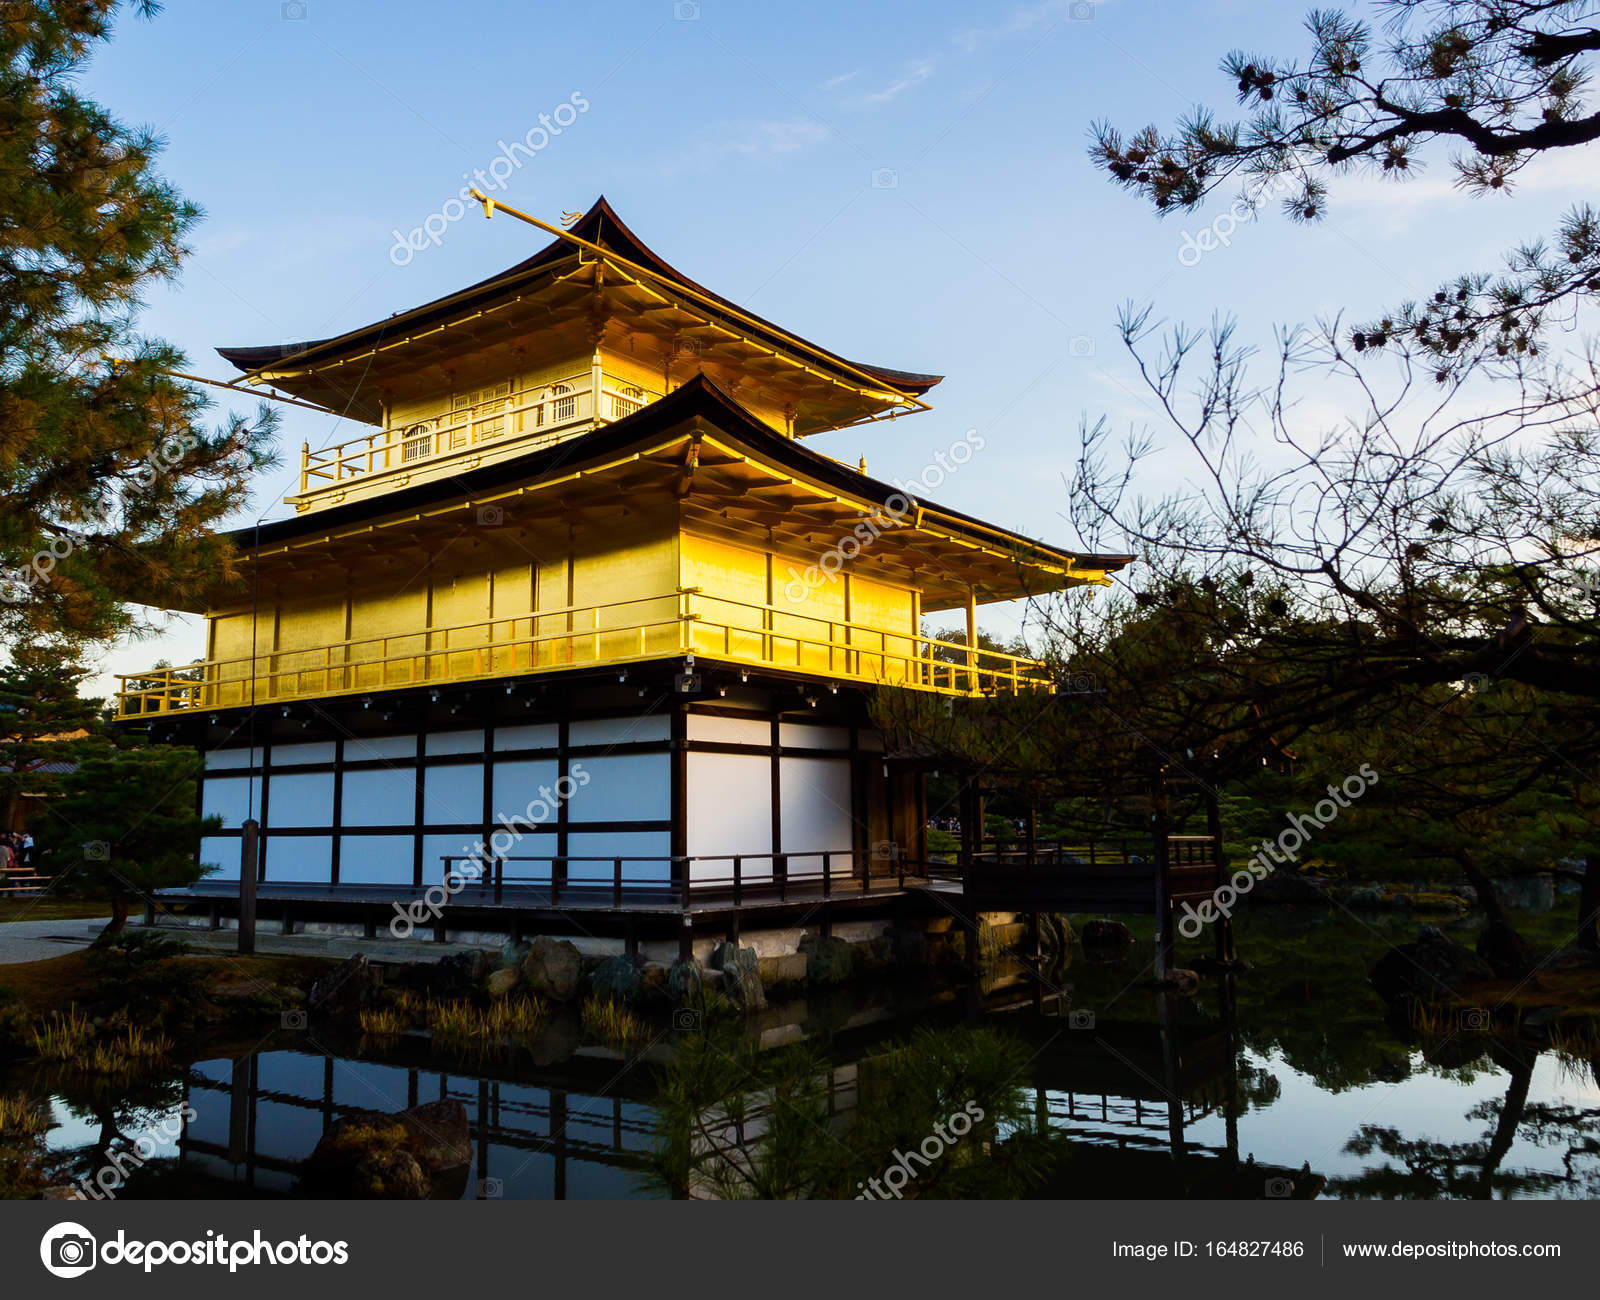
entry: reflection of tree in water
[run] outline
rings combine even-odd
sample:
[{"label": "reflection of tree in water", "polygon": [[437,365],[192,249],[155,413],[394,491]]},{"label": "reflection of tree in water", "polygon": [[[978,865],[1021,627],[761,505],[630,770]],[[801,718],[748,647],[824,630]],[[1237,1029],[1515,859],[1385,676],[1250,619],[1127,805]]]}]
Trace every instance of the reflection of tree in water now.
[{"label": "reflection of tree in water", "polygon": [[161,1160],[176,1157],[178,1148],[175,1140],[147,1163],[138,1158],[135,1143],[183,1107],[185,1094],[183,1073],[165,1070],[136,1077],[108,1078],[67,1071],[56,1072],[49,1087],[75,1118],[98,1127],[95,1142],[67,1154],[66,1164],[54,1173],[61,1181],[82,1181],[97,1188],[96,1175],[117,1156],[131,1178],[139,1178],[144,1169],[156,1170]]},{"label": "reflection of tree in water", "polygon": [[[1508,1074],[1505,1096],[1475,1105],[1466,1117],[1488,1124],[1482,1137],[1457,1144],[1404,1136],[1397,1128],[1365,1124],[1345,1146],[1346,1153],[1366,1157],[1379,1154],[1388,1161],[1353,1176],[1332,1179],[1328,1187],[1335,1195],[1379,1199],[1485,1199],[1540,1195],[1587,1199],[1600,1197],[1600,1109],[1527,1102],[1537,1051],[1518,1045],[1496,1044],[1489,1053]],[[1517,1138],[1545,1149],[1561,1151],[1562,1172],[1501,1167]]]},{"label": "reflection of tree in water", "polygon": [[743,1025],[723,1022],[684,1037],[659,1077],[656,1137],[644,1180],[653,1190],[717,1199],[856,1198],[938,1198],[985,1199],[1017,1197],[1040,1185],[1065,1151],[1065,1140],[1039,1123],[1029,1082],[1030,1051],[1022,1042],[988,1028],[925,1029],[858,1060],[850,1071],[850,1104],[839,1107],[836,1067],[811,1043],[765,1051]]}]

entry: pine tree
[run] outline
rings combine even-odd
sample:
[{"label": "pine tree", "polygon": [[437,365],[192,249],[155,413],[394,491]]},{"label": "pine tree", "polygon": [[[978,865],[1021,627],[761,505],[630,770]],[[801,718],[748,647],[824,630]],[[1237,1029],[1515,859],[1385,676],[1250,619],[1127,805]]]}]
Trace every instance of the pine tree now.
[{"label": "pine tree", "polygon": [[[161,143],[150,131],[129,128],[76,88],[92,49],[109,38],[121,0],[15,0],[0,11],[0,343],[0,639],[23,640],[50,635],[99,640],[129,629],[138,621],[128,603],[170,608],[230,570],[229,548],[210,529],[241,503],[249,474],[271,463],[272,416],[263,408],[251,422],[231,415],[216,428],[206,427],[207,396],[167,373],[184,365],[181,353],[135,326],[143,297],[157,282],[174,280],[187,253],[183,241],[201,214],[153,169]],[[132,7],[148,18],[158,7],[147,0]]]},{"label": "pine tree", "polygon": [[86,734],[97,729],[101,701],[80,698],[79,689],[87,671],[63,656],[56,646],[27,645],[10,650],[10,663],[0,667],[0,829],[12,826],[18,797],[46,790],[54,778],[53,765],[74,761]]},{"label": "pine tree", "polygon": [[[1225,55],[1220,71],[1234,84],[1245,121],[1224,121],[1202,107],[1169,130],[1150,125],[1126,137],[1108,124],[1095,125],[1091,157],[1115,183],[1141,194],[1162,214],[1193,211],[1223,186],[1243,187],[1233,212],[1246,220],[1274,198],[1291,221],[1317,222],[1330,206],[1332,178],[1360,172],[1400,184],[1423,176],[1434,152],[1448,150],[1458,186],[1475,195],[1510,195],[1522,170],[1538,156],[1581,147],[1600,139],[1600,116],[1588,94],[1600,46],[1592,5],[1568,0],[1376,0],[1389,17],[1384,29],[1339,10],[1313,10],[1305,20],[1311,47],[1302,59],[1236,50]],[[1549,240],[1532,239],[1509,253],[1499,274],[1469,268],[1424,299],[1392,305],[1349,328],[1343,339],[1355,352],[1400,353],[1417,358],[1443,383],[1481,367],[1510,372],[1537,354],[1545,337],[1600,295],[1600,208],[1582,202],[1569,211]]]},{"label": "pine tree", "polygon": [[192,750],[168,747],[102,748],[84,756],[75,771],[58,780],[58,797],[50,801],[36,831],[45,866],[64,889],[110,900],[113,918],[95,942],[104,945],[124,928],[132,901],[155,890],[181,887],[196,882],[210,869],[197,863],[201,835],[221,824],[218,818],[203,819],[196,810],[197,757]]}]

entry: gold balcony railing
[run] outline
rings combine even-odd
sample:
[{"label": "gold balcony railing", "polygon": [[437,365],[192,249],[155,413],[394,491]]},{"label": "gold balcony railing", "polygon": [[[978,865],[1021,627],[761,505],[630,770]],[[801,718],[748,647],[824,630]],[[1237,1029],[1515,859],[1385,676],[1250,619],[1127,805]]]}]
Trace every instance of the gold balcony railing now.
[{"label": "gold balcony railing", "polygon": [[999,694],[1048,689],[1051,681],[1040,662],[984,649],[971,658],[967,646],[902,631],[797,613],[791,608],[754,604],[686,588],[662,596],[548,610],[481,622],[273,651],[250,657],[214,660],[120,676],[116,716],[126,719],[188,711],[287,702],[453,682],[510,677],[597,665],[613,665],[689,654],[741,664],[792,670],[824,679],[898,685],[953,695]]},{"label": "gold balcony railing", "polygon": [[398,470],[487,444],[514,444],[523,451],[558,442],[587,426],[623,419],[662,394],[602,372],[597,395],[594,371],[585,371],[556,381],[498,392],[479,401],[465,394],[450,411],[414,424],[387,428],[322,449],[302,448],[301,494],[388,470]]}]

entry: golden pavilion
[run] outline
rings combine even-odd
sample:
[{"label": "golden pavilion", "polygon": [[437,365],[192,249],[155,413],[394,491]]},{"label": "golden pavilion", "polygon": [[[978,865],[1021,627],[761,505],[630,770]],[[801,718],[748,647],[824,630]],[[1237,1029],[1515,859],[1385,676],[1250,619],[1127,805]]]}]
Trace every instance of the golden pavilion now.
[{"label": "golden pavilion", "polygon": [[[508,901],[605,909],[687,899],[690,888],[779,891],[822,876],[826,892],[873,889],[901,858],[922,856],[922,774],[887,759],[866,704],[883,687],[968,696],[1050,689],[1042,664],[973,648],[979,606],[1106,581],[1129,557],[1070,553],[989,524],[809,448],[811,435],[918,412],[940,377],[850,361],[752,314],[681,274],[635,237],[603,198],[525,262],[451,295],[334,337],[288,345],[219,349],[244,379],[362,421],[371,430],[338,446],[302,451],[293,515],[234,534],[245,577],[195,606],[208,625],[205,661],[124,679],[118,716],[205,753],[202,806],[223,821],[201,856],[221,869],[195,890],[217,897],[237,888],[242,823],[260,823],[260,895],[296,910],[383,905],[448,881],[451,908]],[[931,639],[923,619],[949,610],[966,619],[966,644]],[[449,873],[467,859],[492,862],[492,876],[471,890]]]}]

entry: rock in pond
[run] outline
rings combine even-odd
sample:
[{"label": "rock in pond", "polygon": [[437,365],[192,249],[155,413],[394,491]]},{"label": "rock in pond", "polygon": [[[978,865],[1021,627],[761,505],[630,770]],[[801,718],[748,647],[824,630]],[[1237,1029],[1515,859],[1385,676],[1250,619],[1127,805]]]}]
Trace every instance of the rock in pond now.
[{"label": "rock in pond", "polygon": [[578,948],[568,941],[541,936],[532,941],[522,969],[527,982],[534,993],[558,1002],[572,1001],[578,996],[582,974],[582,961]]}]

